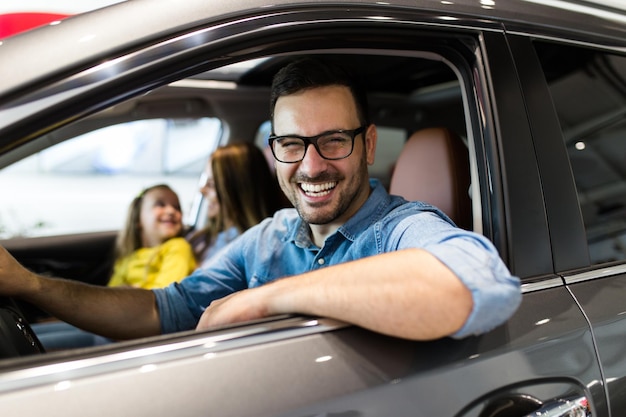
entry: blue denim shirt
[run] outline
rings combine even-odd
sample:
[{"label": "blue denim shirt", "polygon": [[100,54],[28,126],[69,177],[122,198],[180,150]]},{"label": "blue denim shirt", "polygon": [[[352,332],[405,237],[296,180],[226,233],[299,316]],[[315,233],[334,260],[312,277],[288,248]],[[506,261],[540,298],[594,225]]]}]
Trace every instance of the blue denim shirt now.
[{"label": "blue denim shirt", "polygon": [[213,243],[210,247],[207,248],[205,252],[201,261],[200,267],[204,267],[210,262],[211,258],[221,251],[221,249],[228,245],[232,241],[237,238],[241,234],[238,228],[233,226],[217,234]]},{"label": "blue denim shirt", "polygon": [[302,221],[295,209],[284,209],[247,231],[225,248],[207,264],[179,283],[175,283],[166,288],[153,290],[156,296],[163,333],[194,329],[204,310],[211,302],[239,290],[260,286],[273,280],[369,256],[407,248],[423,248],[435,256],[452,270],[471,291],[474,304],[472,313],[464,325],[453,337],[459,338],[487,331],[504,322],[517,308],[521,300],[519,279],[512,276],[489,240],[481,235],[455,227],[451,220],[437,208],[421,202],[408,202],[399,196],[390,196],[378,181],[371,180],[373,191],[366,202],[354,216],[326,240],[321,249],[311,242],[309,226]]}]

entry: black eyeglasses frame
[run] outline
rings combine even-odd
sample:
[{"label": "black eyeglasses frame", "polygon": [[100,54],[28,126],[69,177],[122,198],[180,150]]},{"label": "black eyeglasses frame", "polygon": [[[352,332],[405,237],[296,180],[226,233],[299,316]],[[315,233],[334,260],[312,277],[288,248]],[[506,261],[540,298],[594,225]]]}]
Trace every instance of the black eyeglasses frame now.
[{"label": "black eyeglasses frame", "polygon": [[[268,144],[271,150],[273,156],[278,162],[285,163],[297,163],[302,161],[306,155],[309,145],[313,145],[317,152],[323,159],[330,160],[340,160],[349,157],[353,151],[355,138],[360,134],[365,132],[368,126],[369,125],[362,125],[356,129],[348,130],[344,129],[327,131],[317,135],[308,137],[297,135],[287,135],[277,136],[272,133],[268,138]],[[351,139],[351,145],[350,152],[344,156],[336,158],[330,158],[323,155],[317,143],[318,139],[324,136],[335,134],[333,133],[341,133],[349,135]],[[294,138],[302,140],[305,146],[302,158],[295,161],[282,161],[276,156],[273,145],[273,142],[283,138]]]}]

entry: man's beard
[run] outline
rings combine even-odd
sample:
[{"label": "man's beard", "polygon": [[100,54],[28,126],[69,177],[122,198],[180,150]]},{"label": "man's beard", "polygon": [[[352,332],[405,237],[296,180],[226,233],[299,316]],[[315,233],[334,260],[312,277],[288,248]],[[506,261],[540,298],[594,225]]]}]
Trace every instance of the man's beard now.
[{"label": "man's beard", "polygon": [[[279,184],[285,194],[302,219],[308,224],[321,225],[332,223],[343,215],[350,207],[359,194],[361,187],[367,186],[369,189],[367,162],[363,156],[354,177],[346,181],[346,177],[337,173],[327,172],[323,172],[313,178],[303,175],[295,175],[289,179],[287,183],[283,182],[282,177],[279,176]],[[315,203],[311,204],[303,203],[301,198],[299,182],[321,183],[337,181],[337,185],[332,192],[339,192],[335,189],[341,184],[348,183],[348,188],[340,191],[338,196],[335,196],[330,204],[335,204],[334,208],[326,210],[328,203],[320,203],[318,208]],[[363,185],[363,181],[367,181],[368,185]]]}]

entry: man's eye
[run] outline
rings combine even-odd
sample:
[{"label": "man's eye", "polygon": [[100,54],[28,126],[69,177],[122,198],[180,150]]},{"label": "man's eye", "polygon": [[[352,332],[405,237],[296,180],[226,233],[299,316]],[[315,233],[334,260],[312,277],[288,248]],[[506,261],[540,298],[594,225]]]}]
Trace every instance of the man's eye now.
[{"label": "man's eye", "polygon": [[341,145],[346,143],[350,141],[350,138],[344,135],[338,134],[334,134],[336,135],[331,135],[321,138],[319,142],[322,142],[323,144],[336,145]]},{"label": "man's eye", "polygon": [[284,139],[279,142],[279,143],[283,148],[287,148],[302,147],[304,143],[300,140],[296,139]]}]

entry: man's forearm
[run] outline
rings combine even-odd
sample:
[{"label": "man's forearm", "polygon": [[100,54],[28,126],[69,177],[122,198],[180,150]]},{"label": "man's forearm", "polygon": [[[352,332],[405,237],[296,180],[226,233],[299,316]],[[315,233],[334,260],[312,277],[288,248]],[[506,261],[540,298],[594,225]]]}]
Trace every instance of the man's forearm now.
[{"label": "man's forearm", "polygon": [[91,332],[115,339],[124,339],[156,335],[160,333],[160,323],[154,295],[150,290],[109,288],[85,284],[80,282],[46,277],[32,273],[16,261],[6,249],[0,246],[0,295],[20,298],[37,306],[59,319]]},{"label": "man's forearm", "polygon": [[389,253],[327,268],[300,276],[280,280],[267,286],[270,305],[269,309],[272,314],[294,312],[331,317],[355,324],[379,332],[400,337],[419,340],[430,340],[450,335],[462,327],[473,308],[471,293],[450,270],[429,253],[416,249]]},{"label": "man's forearm", "polygon": [[160,334],[160,324],[154,296],[152,291],[132,288],[112,288],[95,286],[73,281],[33,275],[29,279],[38,284],[30,286],[30,290],[22,295],[21,298],[36,305],[55,317],[88,331],[115,339],[127,339]]}]

